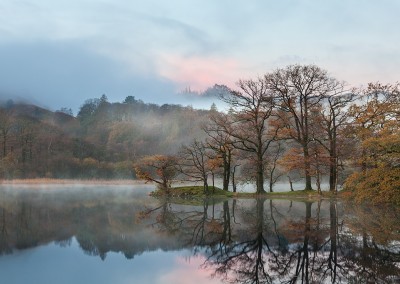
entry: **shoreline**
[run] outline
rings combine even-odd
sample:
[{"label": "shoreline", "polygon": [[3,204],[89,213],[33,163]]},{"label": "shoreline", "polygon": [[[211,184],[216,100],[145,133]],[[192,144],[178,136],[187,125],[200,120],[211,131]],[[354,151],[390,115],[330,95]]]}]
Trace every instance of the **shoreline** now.
[{"label": "shoreline", "polygon": [[220,188],[216,187],[215,192],[211,189],[209,193],[204,193],[202,186],[186,186],[184,187],[171,187],[168,192],[158,189],[151,193],[152,196],[157,197],[169,197],[176,198],[174,197],[189,198],[203,198],[214,197],[247,199],[248,198],[257,198],[278,199],[311,200],[322,200],[341,199],[341,195],[333,192],[322,192],[321,194],[314,190],[310,191],[301,190],[282,192],[263,192],[265,193],[236,192],[224,191]]},{"label": "shoreline", "polygon": [[0,180],[0,186],[3,185],[44,185],[42,184],[50,185],[54,184],[59,185],[79,184],[88,185],[142,185],[146,183],[138,180],[123,180],[125,179],[117,180],[112,180],[90,179],[61,179],[39,178],[33,179],[22,179],[4,180]]}]

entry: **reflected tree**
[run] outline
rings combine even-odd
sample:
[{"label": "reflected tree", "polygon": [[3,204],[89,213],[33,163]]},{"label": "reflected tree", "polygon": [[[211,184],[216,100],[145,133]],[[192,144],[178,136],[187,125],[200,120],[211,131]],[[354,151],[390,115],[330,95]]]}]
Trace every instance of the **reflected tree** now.
[{"label": "reflected tree", "polygon": [[213,276],[221,278],[226,281],[234,283],[272,283],[273,277],[269,269],[267,264],[273,262],[279,262],[278,258],[270,245],[270,241],[267,237],[267,231],[270,226],[264,209],[265,199],[259,198],[255,200],[255,206],[254,210],[247,211],[245,214],[247,218],[245,219],[250,225],[238,233],[239,239],[232,242],[226,242],[217,247],[213,247],[210,251],[210,254],[204,266],[215,269]]},{"label": "reflected tree", "polygon": [[130,259],[147,251],[188,249],[194,254],[206,258],[202,268],[213,269],[213,276],[233,283],[395,283],[399,277],[400,228],[398,221],[400,215],[399,208],[355,207],[334,200],[314,202],[291,201],[264,199],[210,199],[192,200],[180,198],[158,199],[146,199],[147,206],[143,205],[144,201],[131,197],[115,203],[108,195],[100,196],[97,190],[96,195],[84,195],[59,203],[65,196],[47,194],[39,196],[34,192],[30,192],[22,199],[18,194],[1,197],[0,204],[0,254],[9,253],[16,249],[25,249],[53,242],[66,246],[75,238],[84,253],[104,259],[109,252],[120,252]]}]

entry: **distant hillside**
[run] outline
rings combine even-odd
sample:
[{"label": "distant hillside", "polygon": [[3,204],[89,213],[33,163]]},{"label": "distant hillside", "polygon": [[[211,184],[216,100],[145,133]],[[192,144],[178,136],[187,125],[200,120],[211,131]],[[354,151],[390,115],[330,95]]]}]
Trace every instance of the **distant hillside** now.
[{"label": "distant hillside", "polygon": [[180,145],[196,137],[200,138],[204,135],[200,126],[208,120],[208,110],[197,110],[179,105],[163,105],[147,104],[130,96],[120,103],[109,103],[105,95],[100,98],[86,100],[82,105],[76,117],[60,111],[54,112],[31,104],[15,103],[1,104],[0,111],[0,178],[24,178],[43,177],[66,178],[133,178],[132,163],[141,156],[159,153],[175,153]]}]

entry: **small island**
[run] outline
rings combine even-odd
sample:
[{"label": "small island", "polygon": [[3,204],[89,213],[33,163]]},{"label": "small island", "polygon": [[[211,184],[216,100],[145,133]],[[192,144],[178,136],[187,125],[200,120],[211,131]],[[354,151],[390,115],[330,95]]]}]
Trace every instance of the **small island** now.
[{"label": "small island", "polygon": [[183,198],[187,199],[210,198],[258,198],[281,199],[309,200],[314,201],[316,200],[344,198],[348,199],[347,192],[332,193],[328,191],[316,192],[318,191],[300,190],[281,192],[268,192],[259,194],[248,192],[237,192],[225,191],[218,187],[210,186],[207,193],[204,192],[203,186],[180,186],[178,187],[171,187],[168,191],[158,188],[154,191],[150,193],[151,196],[159,198]]}]

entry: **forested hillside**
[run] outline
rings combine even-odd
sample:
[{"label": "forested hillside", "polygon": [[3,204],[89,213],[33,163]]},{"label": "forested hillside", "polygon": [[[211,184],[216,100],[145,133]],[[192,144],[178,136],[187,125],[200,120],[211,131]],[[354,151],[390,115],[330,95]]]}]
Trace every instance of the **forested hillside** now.
[{"label": "forested hillside", "polygon": [[130,178],[134,176],[132,164],[138,157],[159,153],[174,154],[182,144],[193,138],[201,138],[204,134],[201,129],[201,124],[208,118],[208,111],[195,109],[178,105],[163,105],[147,104],[129,95],[122,103],[109,103],[105,94],[101,98],[89,99],[83,103],[76,118],[68,109],[53,112],[34,105],[9,102],[2,104],[0,108],[0,178],[32,178],[39,177],[62,178]]}]

